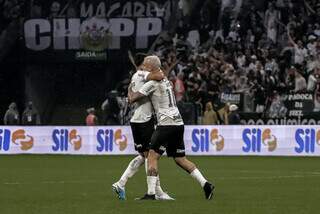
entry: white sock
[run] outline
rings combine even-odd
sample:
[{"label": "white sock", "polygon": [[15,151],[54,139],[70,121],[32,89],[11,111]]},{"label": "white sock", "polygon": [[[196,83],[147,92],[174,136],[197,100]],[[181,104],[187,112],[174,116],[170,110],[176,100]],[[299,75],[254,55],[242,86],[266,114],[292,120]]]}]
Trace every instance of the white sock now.
[{"label": "white sock", "polygon": [[203,176],[200,171],[196,168],[196,169],[193,170],[193,171],[189,174],[200,183],[201,187],[203,187],[207,181]]},{"label": "white sock", "polygon": [[[156,195],[160,195],[159,196],[163,194],[164,192],[161,187],[160,184],[160,179],[158,174],[157,179],[155,190]],[[146,160],[145,158],[145,165],[146,175],[148,171],[148,169],[147,158]]]},{"label": "white sock", "polygon": [[160,184],[160,179],[158,174],[157,179],[156,186],[155,191],[156,189],[156,195],[162,195],[164,192],[161,187]]},{"label": "white sock", "polygon": [[146,157],[145,159],[145,170],[147,176],[148,174],[148,161]]},{"label": "white sock", "polygon": [[144,157],[140,156],[135,157],[129,164],[127,168],[123,174],[118,182],[121,187],[124,188],[129,178],[130,178],[137,172],[139,168],[144,162]]},{"label": "white sock", "polygon": [[155,190],[156,186],[157,178],[156,176],[147,176],[148,191],[147,194],[150,195],[155,195]]}]

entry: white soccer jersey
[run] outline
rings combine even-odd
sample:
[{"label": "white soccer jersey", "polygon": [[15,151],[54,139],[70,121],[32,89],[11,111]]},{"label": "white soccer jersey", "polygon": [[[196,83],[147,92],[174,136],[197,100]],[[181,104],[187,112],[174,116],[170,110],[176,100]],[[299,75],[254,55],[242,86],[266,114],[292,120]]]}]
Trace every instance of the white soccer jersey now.
[{"label": "white soccer jersey", "polygon": [[155,81],[149,81],[143,85],[139,92],[147,96],[151,95],[151,101],[155,112],[157,116],[157,121],[159,126],[163,126],[176,125],[176,126],[184,124],[181,116],[176,104],[176,101],[174,96],[173,89],[171,82],[166,78],[159,82]]},{"label": "white soccer jersey", "polygon": [[[135,105],[135,110],[130,122],[135,123],[141,123],[148,122],[152,117],[153,110],[152,107],[150,100],[148,98],[144,98],[142,99],[137,101]],[[140,90],[140,89],[144,84],[147,80],[147,77],[149,73],[150,72],[139,70],[132,76],[131,83],[133,92],[136,92]]]}]

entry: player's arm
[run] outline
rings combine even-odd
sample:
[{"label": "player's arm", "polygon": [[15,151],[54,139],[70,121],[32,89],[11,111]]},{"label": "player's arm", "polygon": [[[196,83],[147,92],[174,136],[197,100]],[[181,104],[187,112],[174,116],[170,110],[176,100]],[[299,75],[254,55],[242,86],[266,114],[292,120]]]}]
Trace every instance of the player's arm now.
[{"label": "player's arm", "polygon": [[157,72],[149,72],[149,74],[147,75],[145,79],[148,81],[154,80],[155,81],[160,81],[164,79],[165,78],[165,74],[161,71]]},{"label": "player's arm", "polygon": [[130,104],[133,103],[142,98],[146,96],[138,91],[139,92],[133,92],[132,87],[129,87],[128,92],[128,101]]},{"label": "player's arm", "polygon": [[288,23],[287,28],[287,34],[289,42],[296,47],[297,45],[293,39],[290,34],[290,23]]},{"label": "player's arm", "polygon": [[132,89],[132,87],[129,87],[128,92],[128,99],[129,103],[133,103],[142,98],[148,96],[156,90],[155,86],[154,81],[150,81],[146,83],[145,83],[138,92],[134,92]]},{"label": "player's arm", "polygon": [[164,75],[167,76],[168,76],[171,70],[178,64],[180,60],[175,60],[170,66],[169,68],[164,71]]}]

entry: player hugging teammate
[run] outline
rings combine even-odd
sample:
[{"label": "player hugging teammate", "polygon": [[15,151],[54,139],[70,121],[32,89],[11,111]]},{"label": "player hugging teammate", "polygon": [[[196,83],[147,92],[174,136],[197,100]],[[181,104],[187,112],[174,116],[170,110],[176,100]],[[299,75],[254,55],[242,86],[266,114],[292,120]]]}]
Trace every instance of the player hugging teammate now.
[{"label": "player hugging teammate", "polygon": [[[138,71],[133,77],[128,92],[128,97],[129,103],[137,103],[139,107],[142,104],[149,103],[151,110],[155,112],[157,120],[156,130],[153,132],[153,122],[147,110],[140,108],[139,112],[132,117],[131,126],[137,151],[143,151],[145,155],[141,155],[132,160],[127,170],[133,165],[135,161],[139,161],[139,166],[143,164],[145,156],[147,159],[147,177],[148,191],[140,200],[155,200],[157,199],[172,200],[172,198],[163,192],[160,186],[158,171],[158,162],[162,154],[166,152],[168,157],[173,157],[176,164],[186,171],[199,182],[204,191],[206,199],[211,199],[213,195],[214,186],[205,179],[194,163],[188,160],[185,156],[185,147],[183,138],[184,134],[184,123],[177,107],[171,82],[167,78],[163,76],[160,59],[156,56],[148,56],[144,58],[143,65],[144,72]],[[136,74],[145,80],[145,84],[137,86],[134,80]],[[118,189],[121,179],[112,186],[118,194],[121,199],[121,193]],[[151,138],[145,146],[139,142],[145,142],[150,135],[151,132]],[[142,121],[149,121],[142,126],[135,124]],[[145,116],[145,120],[140,119]],[[132,176],[136,172],[129,174]],[[162,193],[159,198],[159,192]],[[162,194],[166,195],[161,198]],[[146,137],[142,137],[145,133]]]}]

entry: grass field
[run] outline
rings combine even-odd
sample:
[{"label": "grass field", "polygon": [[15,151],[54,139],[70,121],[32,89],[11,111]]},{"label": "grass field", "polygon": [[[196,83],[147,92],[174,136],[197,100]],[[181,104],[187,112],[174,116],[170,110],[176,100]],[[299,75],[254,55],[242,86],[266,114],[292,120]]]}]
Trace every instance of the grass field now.
[{"label": "grass field", "polygon": [[255,157],[190,157],[199,167],[207,177],[214,181],[216,188],[216,193],[213,201],[206,201],[198,183],[182,170],[176,167],[172,160],[165,157],[160,160],[160,172],[162,185],[171,195],[175,197],[177,201],[134,201],[135,197],[142,196],[146,190],[144,167],[140,169],[136,176],[129,180],[127,187],[127,201],[118,201],[111,189],[111,185],[120,175],[132,156],[45,156],[24,155],[20,156],[0,156],[0,214],[104,214],[121,213],[126,214],[137,213],[141,214],[148,213],[160,214],[169,213],[179,214],[193,213],[242,214],[281,213],[320,213],[320,158]]}]

